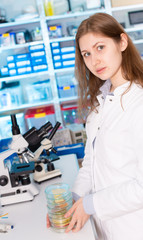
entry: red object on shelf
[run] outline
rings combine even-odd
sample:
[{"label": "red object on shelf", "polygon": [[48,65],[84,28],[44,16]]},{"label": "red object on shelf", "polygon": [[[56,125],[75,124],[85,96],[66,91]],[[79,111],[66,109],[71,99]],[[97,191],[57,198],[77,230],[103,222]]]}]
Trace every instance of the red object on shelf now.
[{"label": "red object on shelf", "polygon": [[38,129],[47,122],[50,121],[53,126],[56,124],[55,110],[53,105],[50,105],[50,106],[35,108],[28,109],[25,113],[25,121],[28,129],[29,129],[34,126],[35,127]]},{"label": "red object on shelf", "polygon": [[45,106],[47,107],[36,108],[28,109],[25,114],[25,118],[34,118],[32,117],[38,118],[38,116],[39,114],[39,117],[46,116],[46,115],[55,114],[54,106]]}]

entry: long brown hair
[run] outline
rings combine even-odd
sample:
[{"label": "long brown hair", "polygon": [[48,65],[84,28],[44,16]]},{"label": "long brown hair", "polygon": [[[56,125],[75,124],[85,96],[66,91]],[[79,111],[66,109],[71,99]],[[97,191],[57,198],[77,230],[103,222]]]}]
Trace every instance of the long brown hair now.
[{"label": "long brown hair", "polygon": [[76,36],[76,46],[75,69],[75,75],[78,82],[79,88],[79,113],[83,114],[83,110],[87,111],[90,106],[90,110],[96,109],[98,105],[97,95],[100,93],[99,89],[105,82],[99,78],[95,76],[87,69],[80,51],[79,44],[79,39],[84,35],[90,32],[94,33],[98,33],[113,39],[118,43],[121,39],[121,34],[124,33],[127,35],[128,41],[128,45],[125,51],[122,52],[122,62],[121,66],[123,77],[127,80],[131,82],[138,82],[143,88],[143,62],[138,51],[127,34],[124,30],[122,26],[110,15],[105,13],[96,13],[85,20],[81,23],[78,29]]}]

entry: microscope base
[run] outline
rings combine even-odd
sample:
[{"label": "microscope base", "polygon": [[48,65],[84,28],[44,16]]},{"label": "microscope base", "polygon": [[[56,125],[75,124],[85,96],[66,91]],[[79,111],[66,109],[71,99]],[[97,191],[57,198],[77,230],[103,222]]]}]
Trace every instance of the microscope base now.
[{"label": "microscope base", "polygon": [[0,201],[1,206],[9,205],[12,204],[19,203],[27,201],[31,201],[33,200],[35,195],[39,194],[39,191],[34,185],[30,184],[28,185],[22,186],[24,185],[15,188],[11,188],[3,191],[0,190],[0,196],[1,194]]},{"label": "microscope base", "polygon": [[39,172],[39,174],[35,172],[34,175],[34,181],[38,183],[44,182],[44,181],[52,179],[57,177],[61,177],[62,175],[61,171],[58,169],[56,169],[50,172],[47,172],[43,173],[43,171],[41,175]]}]

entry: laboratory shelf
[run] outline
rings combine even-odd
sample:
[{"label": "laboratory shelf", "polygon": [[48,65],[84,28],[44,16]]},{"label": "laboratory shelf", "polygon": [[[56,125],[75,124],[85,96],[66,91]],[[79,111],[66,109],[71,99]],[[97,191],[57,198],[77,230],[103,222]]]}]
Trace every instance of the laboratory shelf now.
[{"label": "laboratory shelf", "polygon": [[59,102],[62,103],[67,103],[71,102],[76,101],[78,100],[78,96],[72,96],[74,97],[61,98],[59,98]]},{"label": "laboratory shelf", "polygon": [[112,7],[111,10],[113,12],[117,11],[130,10],[134,10],[138,8],[143,8],[143,4],[134,4],[136,5],[131,5],[116,7]]},{"label": "laboratory shelf", "polygon": [[137,45],[139,44],[143,44],[143,39],[138,39],[140,40],[133,40],[133,43]]},{"label": "laboratory shelf", "polygon": [[40,18],[38,17],[36,18],[25,20],[11,22],[3,23],[0,24],[0,28],[4,28],[8,27],[17,26],[28,24],[37,23],[39,22],[40,24]]},{"label": "laboratory shelf", "polygon": [[68,36],[60,38],[58,38],[50,39],[49,42],[51,43],[55,42],[59,42],[70,41],[75,40],[75,37],[73,36],[66,37]]},{"label": "laboratory shelf", "polygon": [[41,41],[32,41],[34,42],[29,42],[22,44],[17,44],[9,46],[3,47],[0,48],[0,51],[7,51],[8,49],[8,51],[12,49],[26,48],[30,46],[39,45],[37,44],[42,44],[45,42]]},{"label": "laboratory shelf", "polygon": [[54,72],[57,73],[68,73],[70,71],[74,71],[74,67],[68,67],[68,68],[54,69]]},{"label": "laboratory shelf", "polygon": [[139,25],[135,27],[130,28],[126,28],[125,30],[127,33],[132,32],[139,31],[143,31],[143,24],[140,24],[140,27]]},{"label": "laboratory shelf", "polygon": [[27,74],[13,76],[0,78],[0,82],[7,81],[16,81],[22,79],[30,78],[39,77],[43,75],[49,75],[49,71],[41,71],[43,72],[38,72]]},{"label": "laboratory shelf", "polygon": [[106,10],[104,8],[100,9],[102,8],[98,9],[100,8],[92,10],[86,11],[77,12],[73,13],[68,13],[61,15],[55,15],[46,17],[47,22],[49,19],[50,21],[53,20],[65,19],[70,18],[86,16],[94,14],[98,12],[106,12]]},{"label": "laboratory shelf", "polygon": [[8,108],[4,108],[0,110],[0,116],[4,116],[9,115],[15,113],[15,114],[18,113],[25,111],[27,109],[37,107],[35,108],[40,107],[53,105],[53,100],[49,101],[48,100],[46,101],[37,102],[33,103],[21,104],[20,106],[16,106]]}]

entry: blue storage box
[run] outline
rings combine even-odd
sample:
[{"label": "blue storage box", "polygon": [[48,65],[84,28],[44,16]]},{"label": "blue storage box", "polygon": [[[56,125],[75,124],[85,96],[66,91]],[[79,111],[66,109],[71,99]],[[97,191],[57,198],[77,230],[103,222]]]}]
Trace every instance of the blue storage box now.
[{"label": "blue storage box", "polygon": [[46,56],[45,51],[37,51],[35,52],[31,52],[30,55],[32,61],[34,58],[40,58],[45,56],[45,54]]},{"label": "blue storage box", "polygon": [[59,55],[61,53],[60,48],[56,48],[52,49],[52,55]]},{"label": "blue storage box", "polygon": [[56,62],[58,61],[59,63],[61,60],[61,55],[54,55],[53,57],[53,61]]},{"label": "blue storage box", "polygon": [[59,48],[60,46],[59,42],[55,42],[51,43],[51,48]]},{"label": "blue storage box", "polygon": [[32,70],[31,66],[27,66],[29,67],[25,67],[17,68],[17,72],[19,75],[23,74],[27,74],[32,72]]},{"label": "blue storage box", "polygon": [[30,66],[31,64],[30,60],[26,59],[27,60],[17,61],[16,62],[16,67],[21,67]]},{"label": "blue storage box", "polygon": [[29,52],[43,51],[45,49],[44,44],[39,44],[35,45],[29,46]]},{"label": "blue storage box", "polygon": [[3,77],[5,77],[9,75],[8,68],[6,65],[4,68],[3,66],[0,70],[2,78]]},{"label": "blue storage box", "polygon": [[14,76],[17,75],[17,69],[15,68],[11,69],[9,69],[9,74],[10,76]]},{"label": "blue storage box", "polygon": [[62,62],[58,61],[53,63],[54,64],[54,68],[57,69],[62,68]]},{"label": "blue storage box", "polygon": [[80,159],[84,157],[84,144],[82,143],[78,144],[73,144],[64,146],[54,147],[57,152],[58,157],[59,156],[61,155],[72,154],[76,154],[78,159]]},{"label": "blue storage box", "polygon": [[63,60],[75,60],[75,53],[67,53],[65,54],[61,54],[62,61]]},{"label": "blue storage box", "polygon": [[70,46],[68,47],[61,47],[61,53],[65,53],[63,54],[68,53],[75,53],[75,47],[74,46]]},{"label": "blue storage box", "polygon": [[11,56],[7,56],[7,62],[14,62],[15,60],[15,59],[14,55],[9,55]]},{"label": "blue storage box", "polygon": [[15,60],[16,61],[29,60],[29,54],[27,53],[23,54],[19,54],[14,56]]},{"label": "blue storage box", "polygon": [[16,66],[15,62],[10,62],[7,64],[9,69],[12,69],[16,67]]},{"label": "blue storage box", "polygon": [[31,62],[32,66],[36,65],[47,64],[47,61],[45,56],[44,56],[40,58],[37,58],[31,59]]},{"label": "blue storage box", "polygon": [[75,65],[75,60],[66,60],[68,61],[63,61],[63,68],[70,67],[74,67]]},{"label": "blue storage box", "polygon": [[41,64],[37,65],[34,65],[33,68],[33,72],[39,72],[48,70],[48,65],[46,64],[39,65]]}]

